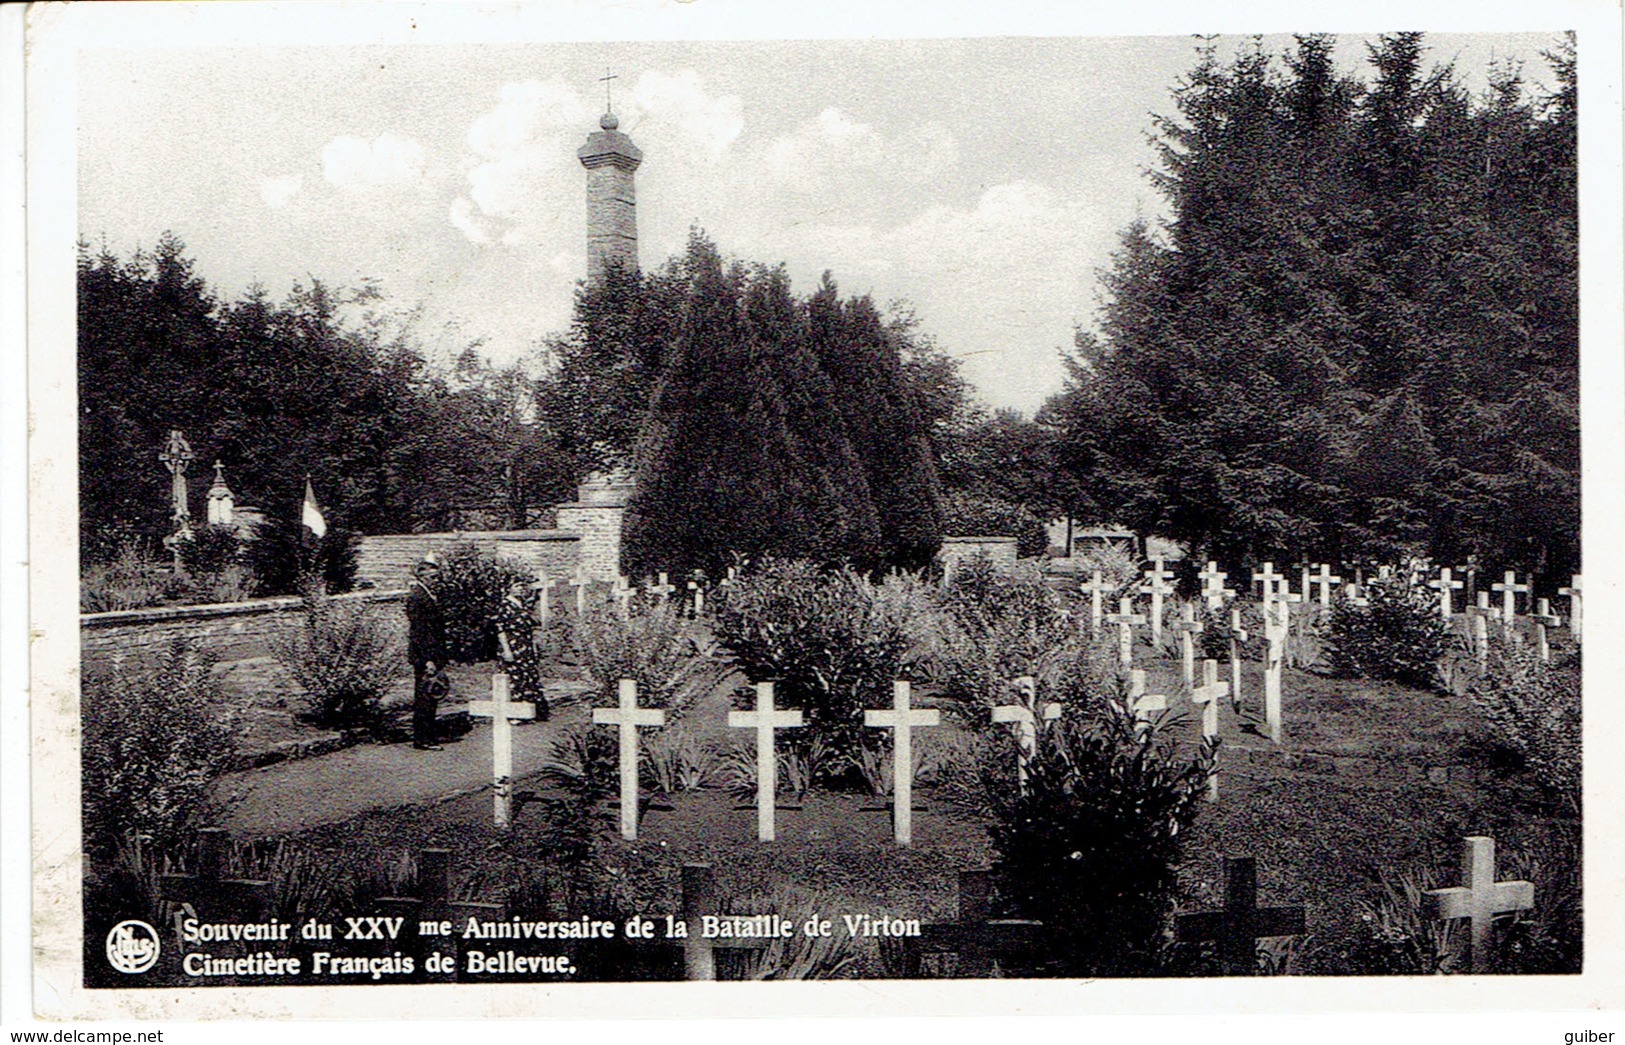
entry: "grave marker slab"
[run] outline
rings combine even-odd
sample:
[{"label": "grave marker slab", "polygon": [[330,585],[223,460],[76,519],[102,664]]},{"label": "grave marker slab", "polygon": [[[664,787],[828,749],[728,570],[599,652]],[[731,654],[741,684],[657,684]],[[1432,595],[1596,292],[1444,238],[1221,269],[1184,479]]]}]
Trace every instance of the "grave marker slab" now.
[{"label": "grave marker slab", "polygon": [[756,683],[756,709],[752,711],[729,711],[729,727],[756,729],[758,790],[758,839],[768,843],[775,840],[775,808],[777,772],[775,730],[781,728],[799,728],[803,726],[802,712],[794,710],[775,710],[774,705],[774,686],[772,682]]},{"label": "grave marker slab", "polygon": [[1464,918],[1470,920],[1466,952],[1468,970],[1474,973],[1489,972],[1494,915],[1528,909],[1534,907],[1534,887],[1531,882],[1519,880],[1495,882],[1495,845],[1492,837],[1470,836],[1464,839],[1462,870],[1465,886],[1430,890],[1423,895],[1431,917],[1446,920]]},{"label": "grave marker slab", "polygon": [[1269,602],[1264,605],[1264,620],[1266,644],[1264,670],[1264,700],[1267,731],[1272,741],[1279,746],[1282,738],[1282,689],[1284,666],[1284,647],[1288,633],[1288,611],[1284,602]]},{"label": "grave marker slab", "polygon": [[639,784],[639,726],[665,726],[665,712],[658,709],[641,709],[637,707],[638,693],[636,680],[620,679],[618,685],[619,705],[615,708],[594,708],[593,723],[618,726],[619,735],[620,828],[623,839],[633,840],[637,839]]},{"label": "grave marker slab", "polygon": [[542,625],[546,625],[551,616],[551,591],[556,586],[556,582],[544,572],[532,586],[537,593],[535,612],[538,622]]},{"label": "grave marker slab", "polygon": [[636,589],[629,584],[628,578],[618,573],[611,594],[617,603],[617,611],[620,618],[624,620],[629,619],[631,601],[636,595]]}]

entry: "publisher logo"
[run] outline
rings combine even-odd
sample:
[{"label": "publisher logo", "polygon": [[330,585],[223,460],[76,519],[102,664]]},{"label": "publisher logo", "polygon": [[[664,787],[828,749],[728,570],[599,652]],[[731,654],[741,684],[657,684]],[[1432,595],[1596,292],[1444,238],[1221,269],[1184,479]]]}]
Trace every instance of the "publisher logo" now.
[{"label": "publisher logo", "polygon": [[158,935],[152,926],[141,920],[127,920],[118,924],[109,932],[106,942],[106,951],[109,962],[114,969],[122,973],[130,974],[141,973],[151,968],[158,959],[160,947]]}]

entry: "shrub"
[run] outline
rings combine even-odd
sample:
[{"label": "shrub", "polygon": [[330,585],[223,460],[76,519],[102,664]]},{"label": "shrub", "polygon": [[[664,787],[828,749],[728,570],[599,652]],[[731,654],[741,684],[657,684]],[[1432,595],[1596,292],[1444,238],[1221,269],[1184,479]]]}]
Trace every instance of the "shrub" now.
[{"label": "shrub", "polygon": [[701,641],[700,633],[685,622],[680,604],[667,602],[621,618],[613,611],[598,610],[581,619],[576,633],[591,677],[598,685],[598,702],[602,705],[617,704],[619,679],[631,679],[637,681],[639,706],[666,709],[668,726],[674,725],[687,709],[716,686],[722,670],[712,641]]},{"label": "shrub", "polygon": [[705,780],[705,753],[697,738],[681,727],[663,729],[645,739],[640,748],[640,761],[643,777],[655,791],[669,795],[698,789]]},{"label": "shrub", "polygon": [[192,540],[181,543],[182,560],[187,570],[194,573],[217,574],[230,567],[237,565],[242,546],[235,527],[230,526],[208,525],[194,531]]},{"label": "shrub", "polygon": [[1372,581],[1364,591],[1370,605],[1361,608],[1341,600],[1333,609],[1325,641],[1331,669],[1340,676],[1395,680],[1423,688],[1433,682],[1435,663],[1447,649],[1448,629],[1438,615],[1437,600],[1423,589],[1410,587],[1397,578]]},{"label": "shrub", "polygon": [[619,748],[616,730],[598,726],[585,726],[567,730],[550,743],[548,754],[541,771],[544,778],[555,784],[573,790],[589,803],[617,792],[619,785]]},{"label": "shrub", "polygon": [[958,572],[943,594],[942,641],[928,671],[950,709],[972,724],[981,724],[982,709],[1007,702],[1010,680],[1022,676],[1034,676],[1040,700],[1087,705],[1113,670],[1089,635],[1065,614],[1060,596],[1046,584],[1037,569],[1024,565],[1011,572],[1001,572],[985,562],[975,562]]},{"label": "shrub", "polygon": [[1017,538],[1017,554],[1022,557],[1042,556],[1048,549],[1048,532],[1043,520],[1021,505],[997,499],[959,492],[948,492],[943,498],[944,534],[955,536],[1013,536]]},{"label": "shrub", "polygon": [[517,581],[530,582],[534,579],[530,570],[523,565],[485,551],[472,541],[453,546],[447,557],[437,591],[445,623],[448,657],[454,662],[473,663],[494,659],[496,655],[496,638],[493,619],[512,584]]},{"label": "shrub", "polygon": [[324,537],[316,539],[300,524],[268,517],[254,529],[254,538],[244,544],[243,560],[255,579],[255,595],[263,597],[300,594],[314,587],[324,587],[327,594],[340,594],[353,589],[357,569],[356,550],[360,539],[352,531],[330,524]]},{"label": "shrub", "polygon": [[1179,764],[1172,741],[1155,728],[1140,740],[1133,716],[1120,706],[1102,700],[1089,714],[1073,709],[1039,735],[1037,750],[1028,764],[1027,789],[988,790],[995,815],[989,829],[1003,862],[998,881],[1004,908],[1014,916],[1042,920],[1049,931],[1058,971],[1068,976],[1141,975],[1157,971],[1165,963],[1169,924],[1176,896],[1176,868],[1181,859],[1181,833],[1195,821],[1213,764],[1214,748],[1204,744],[1190,762]]},{"label": "shrub", "polygon": [[91,613],[139,609],[161,604],[173,586],[173,574],[150,552],[150,544],[136,540],[125,541],[107,560],[88,565],[81,571],[80,612]]},{"label": "shrub", "polygon": [[158,846],[171,845],[205,798],[212,781],[231,763],[236,743],[230,717],[222,714],[220,692],[211,672],[212,661],[195,646],[178,639],[154,662],[115,662],[111,670],[87,675],[82,691],[82,771],[84,834],[87,851],[108,853],[130,832],[150,836]]},{"label": "shrub", "polygon": [[307,598],[304,625],[272,639],[272,651],[306,692],[305,714],[314,723],[329,728],[361,728],[377,731],[381,726],[381,701],[405,669],[401,644],[391,629],[385,624],[377,607],[362,602],[338,601],[315,593]]},{"label": "shrub", "polygon": [[1071,560],[1071,573],[1080,583],[1091,579],[1094,570],[1100,569],[1102,580],[1115,586],[1114,592],[1102,595],[1103,601],[1116,598],[1141,579],[1141,573],[1138,560],[1130,549],[1117,543],[1093,544],[1080,553],[1075,553]]},{"label": "shrub", "polygon": [[1578,817],[1582,794],[1581,765],[1581,669],[1579,651],[1554,654],[1552,662],[1542,664],[1534,647],[1506,644],[1498,639],[1492,641],[1489,669],[1466,685],[1468,696],[1485,717],[1498,739],[1517,752],[1540,785],[1563,802]]},{"label": "shrub", "polygon": [[804,710],[810,736],[820,736],[845,752],[860,742],[863,709],[890,705],[893,681],[900,677],[903,655],[910,645],[899,604],[871,597],[873,591],[850,572],[826,571],[807,561],[764,560],[729,586],[717,607],[716,634],[750,680],[776,682],[775,701],[779,706]]}]

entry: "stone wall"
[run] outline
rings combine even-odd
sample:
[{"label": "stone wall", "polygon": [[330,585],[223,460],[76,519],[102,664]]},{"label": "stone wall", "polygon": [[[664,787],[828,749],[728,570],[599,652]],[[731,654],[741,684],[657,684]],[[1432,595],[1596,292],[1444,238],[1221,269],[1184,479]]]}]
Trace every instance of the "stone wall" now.
[{"label": "stone wall", "polygon": [[[162,653],[177,636],[195,642],[222,663],[272,655],[272,636],[303,625],[302,600],[294,596],[225,604],[159,608],[80,615],[82,669],[89,671],[107,665],[114,655],[135,659]],[[403,642],[405,631],[404,613],[400,608],[406,592],[398,590],[349,593],[333,597],[338,602],[363,602],[380,606],[380,618],[398,628]]]},{"label": "stone wall", "polygon": [[558,505],[555,510],[559,529],[569,531],[580,536],[579,561],[593,580],[611,581],[619,575],[622,527],[625,510],[624,502],[606,501],[602,503],[590,503],[584,501]]},{"label": "stone wall", "polygon": [[[357,577],[379,588],[402,588],[409,584],[416,566],[427,552],[435,550],[445,556],[457,545],[470,542],[499,557],[521,563],[538,576],[544,573],[557,579],[573,575],[581,556],[582,534],[558,530],[484,531],[366,536],[361,538],[357,553]],[[618,558],[618,523],[615,538]]]},{"label": "stone wall", "polygon": [[937,560],[942,564],[944,579],[950,579],[966,563],[979,557],[989,558],[1000,570],[1010,570],[1015,566],[1017,559],[1017,538],[1013,536],[946,536],[943,541]]}]

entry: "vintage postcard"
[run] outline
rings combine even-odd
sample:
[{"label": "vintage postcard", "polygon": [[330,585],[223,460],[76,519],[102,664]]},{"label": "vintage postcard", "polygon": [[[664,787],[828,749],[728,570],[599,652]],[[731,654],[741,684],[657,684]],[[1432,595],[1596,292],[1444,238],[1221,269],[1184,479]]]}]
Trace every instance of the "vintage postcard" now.
[{"label": "vintage postcard", "polygon": [[912,5],[773,12],[705,1],[619,5],[163,4],[34,6],[27,25],[29,540],[33,1010],[42,1018],[622,1016],[658,999],[662,1015],[1612,1008],[1621,1004],[1617,654],[1622,425],[1618,9],[1604,4],[1373,8],[1026,12]]}]

